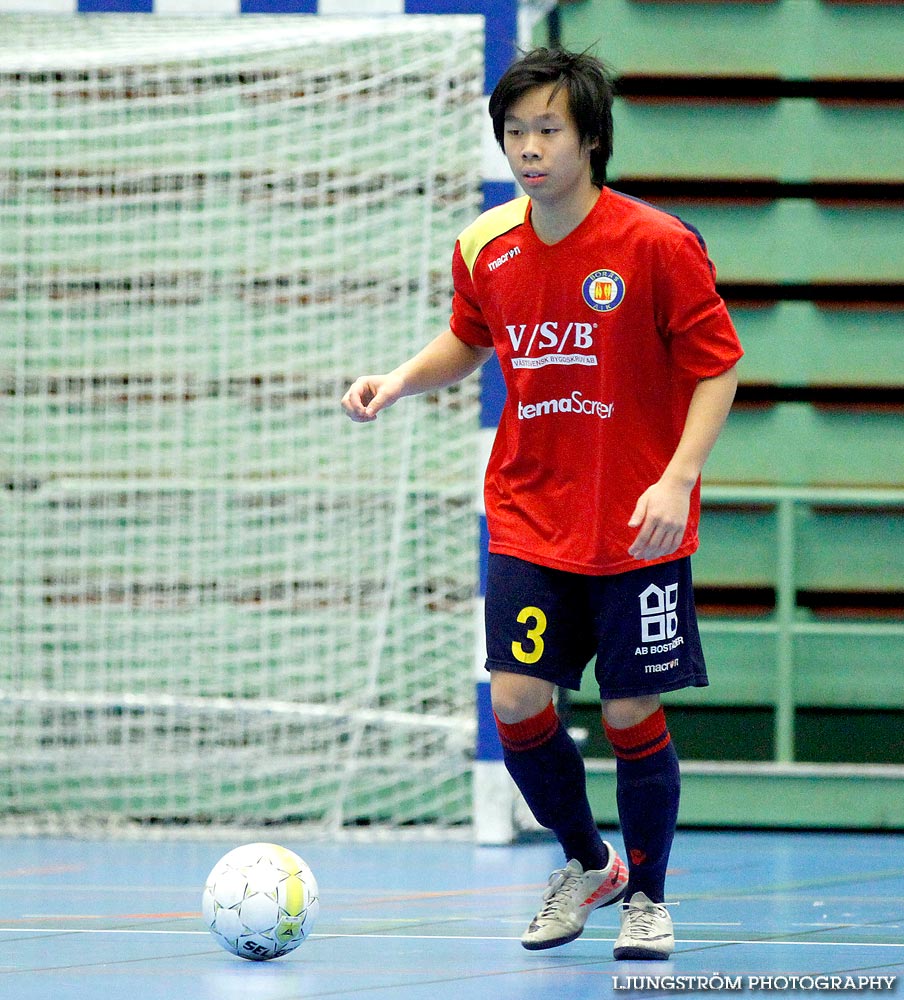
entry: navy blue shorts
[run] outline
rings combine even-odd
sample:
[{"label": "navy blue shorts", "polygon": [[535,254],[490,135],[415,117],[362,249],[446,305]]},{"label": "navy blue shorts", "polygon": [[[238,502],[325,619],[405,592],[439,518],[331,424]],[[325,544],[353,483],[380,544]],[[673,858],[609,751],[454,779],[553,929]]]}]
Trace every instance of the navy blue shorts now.
[{"label": "navy blue shorts", "polygon": [[602,700],[635,697],[708,684],[697,622],[689,557],[610,576],[587,576],[544,567],[509,556],[491,553],[489,557],[486,602],[487,669],[520,673],[545,679],[561,687],[578,690],[586,664],[596,656],[595,672]]}]

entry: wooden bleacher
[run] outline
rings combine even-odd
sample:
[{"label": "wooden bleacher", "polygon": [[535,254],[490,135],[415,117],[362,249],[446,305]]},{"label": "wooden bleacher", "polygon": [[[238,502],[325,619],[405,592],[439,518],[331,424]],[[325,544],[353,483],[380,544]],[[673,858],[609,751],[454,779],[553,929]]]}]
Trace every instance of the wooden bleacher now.
[{"label": "wooden bleacher", "polygon": [[[683,823],[903,827],[904,727],[904,67],[904,4],[816,0],[696,3],[580,0],[560,5],[537,40],[597,51],[620,77],[611,186],[659,204],[697,226],[705,237],[745,348],[738,401],[705,472],[702,547],[695,559],[695,576],[712,686],[668,696],[670,724],[679,746],[686,743]],[[598,695],[589,671],[581,695],[572,700],[573,723],[587,729],[593,806],[601,822],[614,822],[613,770],[596,718]]]}]

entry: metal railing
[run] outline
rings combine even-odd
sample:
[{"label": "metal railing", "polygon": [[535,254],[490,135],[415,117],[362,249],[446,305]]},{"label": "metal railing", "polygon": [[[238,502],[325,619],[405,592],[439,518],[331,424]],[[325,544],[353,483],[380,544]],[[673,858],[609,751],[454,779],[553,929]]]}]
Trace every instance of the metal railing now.
[{"label": "metal railing", "polygon": [[904,660],[904,623],[859,621],[852,622],[804,621],[798,618],[796,557],[798,546],[796,509],[807,504],[821,507],[904,508],[904,489],[714,485],[703,488],[702,500],[705,509],[746,503],[775,508],[777,522],[775,564],[775,613],[767,620],[707,620],[705,626],[707,634],[770,635],[775,637],[774,760],[785,764],[795,760],[795,637],[809,635],[836,635],[848,638],[864,635],[900,638]]}]

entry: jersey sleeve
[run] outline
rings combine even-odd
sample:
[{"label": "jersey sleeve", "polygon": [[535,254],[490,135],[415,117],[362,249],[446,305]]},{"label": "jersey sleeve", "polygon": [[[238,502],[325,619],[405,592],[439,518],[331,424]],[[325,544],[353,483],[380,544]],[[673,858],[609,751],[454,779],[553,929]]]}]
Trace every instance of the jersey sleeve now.
[{"label": "jersey sleeve", "polygon": [[475,347],[493,347],[492,336],[479,305],[471,274],[463,258],[460,243],[457,242],[453,253],[452,266],[453,285],[454,289],[450,325],[452,332],[464,342]]},{"label": "jersey sleeve", "polygon": [[709,259],[703,239],[694,229],[688,229],[679,240],[677,246],[661,267],[656,286],[656,302],[657,322],[661,333],[668,343],[673,359],[678,366],[698,378],[714,377],[731,368],[743,355],[738,336],[725,304],[715,287],[715,268]]}]

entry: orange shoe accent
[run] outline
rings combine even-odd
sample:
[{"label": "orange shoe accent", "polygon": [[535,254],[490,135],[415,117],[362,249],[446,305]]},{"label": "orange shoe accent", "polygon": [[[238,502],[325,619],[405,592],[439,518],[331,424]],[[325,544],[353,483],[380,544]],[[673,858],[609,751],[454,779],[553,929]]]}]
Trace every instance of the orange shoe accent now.
[{"label": "orange shoe accent", "polygon": [[628,872],[620,857],[616,856],[610,874],[604,883],[582,902],[580,906],[595,906],[601,899],[612,896],[613,893],[623,888],[628,882]]}]

